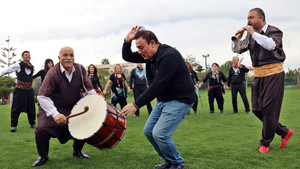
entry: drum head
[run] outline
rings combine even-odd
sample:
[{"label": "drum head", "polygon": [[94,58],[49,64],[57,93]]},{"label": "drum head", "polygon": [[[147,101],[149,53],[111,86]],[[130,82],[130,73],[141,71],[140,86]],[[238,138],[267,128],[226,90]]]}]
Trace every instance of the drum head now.
[{"label": "drum head", "polygon": [[87,95],[76,103],[76,104],[73,108],[70,115],[73,115],[84,111],[84,107],[86,106],[90,109],[85,113],[71,118],[69,118],[68,123],[69,130],[72,136],[77,139],[81,140],[89,138],[101,128],[103,122],[105,121],[107,112],[107,104],[104,97],[100,95]]}]

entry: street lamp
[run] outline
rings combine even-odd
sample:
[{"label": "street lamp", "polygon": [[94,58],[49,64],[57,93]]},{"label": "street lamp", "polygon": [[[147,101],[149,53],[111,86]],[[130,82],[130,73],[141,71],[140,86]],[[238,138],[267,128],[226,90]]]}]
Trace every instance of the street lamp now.
[{"label": "street lamp", "polygon": [[201,55],[205,58],[205,69],[207,73],[207,57],[209,57],[209,54],[205,55]]}]

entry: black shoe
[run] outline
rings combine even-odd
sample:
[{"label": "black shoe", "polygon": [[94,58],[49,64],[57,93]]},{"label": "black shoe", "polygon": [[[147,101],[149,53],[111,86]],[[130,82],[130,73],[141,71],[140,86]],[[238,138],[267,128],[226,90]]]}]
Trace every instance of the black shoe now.
[{"label": "black shoe", "polygon": [[184,166],[172,164],[170,168],[168,169],[183,169],[184,167]]},{"label": "black shoe", "polygon": [[12,132],[16,132],[17,127],[11,127],[10,131]]},{"label": "black shoe", "polygon": [[35,167],[43,165],[48,159],[48,156],[47,158],[43,158],[40,156],[39,156],[36,161],[32,164],[32,167]]},{"label": "black shoe", "polygon": [[224,114],[224,111],[222,110],[220,110],[221,114]]},{"label": "black shoe", "polygon": [[214,111],[212,110],[207,113],[211,114],[215,112]]},{"label": "black shoe", "polygon": [[79,152],[73,152],[73,156],[75,157],[82,158],[90,159],[90,156],[81,151]]},{"label": "black shoe", "polygon": [[239,112],[237,112],[234,111],[230,114],[235,114]]},{"label": "black shoe", "polygon": [[33,130],[34,129],[36,128],[36,125],[34,124],[30,126]]},{"label": "black shoe", "polygon": [[169,161],[165,161],[163,164],[159,164],[154,166],[154,168],[167,168],[167,169],[171,167],[171,163]]},{"label": "black shoe", "polygon": [[250,111],[246,111],[246,114],[250,114],[251,112]]}]

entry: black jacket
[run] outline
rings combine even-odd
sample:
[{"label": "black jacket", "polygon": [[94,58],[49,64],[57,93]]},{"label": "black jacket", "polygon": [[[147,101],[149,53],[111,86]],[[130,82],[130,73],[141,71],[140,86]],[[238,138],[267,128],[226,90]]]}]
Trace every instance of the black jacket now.
[{"label": "black jacket", "polygon": [[187,104],[191,104],[195,102],[194,92],[194,88],[188,69],[184,60],[180,53],[176,49],[164,44],[160,44],[156,54],[150,60],[146,60],[137,52],[132,52],[131,47],[131,43],[124,42],[122,50],[122,56],[125,61],[137,63],[146,63],[146,72],[148,81],[150,85],[143,95],[136,100],[135,103],[139,108],[148,103],[157,97],[157,102],[176,100]]},{"label": "black jacket", "polygon": [[228,86],[236,84],[234,85],[237,85],[243,83],[244,83],[245,79],[245,73],[249,72],[249,69],[244,66],[243,64],[241,69],[240,67],[239,69],[236,73],[234,70],[232,66],[229,70],[228,85]]}]

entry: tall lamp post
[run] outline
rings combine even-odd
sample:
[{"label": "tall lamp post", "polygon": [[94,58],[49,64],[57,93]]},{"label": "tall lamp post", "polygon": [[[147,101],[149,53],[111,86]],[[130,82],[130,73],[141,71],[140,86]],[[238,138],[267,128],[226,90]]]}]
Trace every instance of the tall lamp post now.
[{"label": "tall lamp post", "polygon": [[207,73],[207,57],[209,57],[209,54],[205,55],[201,55],[205,58],[205,69]]},{"label": "tall lamp post", "polygon": [[297,73],[297,85],[300,85],[300,68],[298,68]]}]

